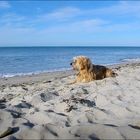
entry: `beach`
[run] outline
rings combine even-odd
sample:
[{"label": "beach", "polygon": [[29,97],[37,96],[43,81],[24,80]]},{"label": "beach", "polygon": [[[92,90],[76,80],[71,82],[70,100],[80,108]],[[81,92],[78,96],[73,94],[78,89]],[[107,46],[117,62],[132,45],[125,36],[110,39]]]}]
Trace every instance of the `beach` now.
[{"label": "beach", "polygon": [[3,139],[95,139],[139,139],[140,137],[140,67],[140,62],[130,63],[131,62],[108,66],[114,70],[119,76],[108,78],[101,80],[97,80],[87,83],[68,84],[75,79],[75,72],[71,70],[65,71],[52,72],[23,76],[18,76],[7,78],[0,78],[0,138]]}]

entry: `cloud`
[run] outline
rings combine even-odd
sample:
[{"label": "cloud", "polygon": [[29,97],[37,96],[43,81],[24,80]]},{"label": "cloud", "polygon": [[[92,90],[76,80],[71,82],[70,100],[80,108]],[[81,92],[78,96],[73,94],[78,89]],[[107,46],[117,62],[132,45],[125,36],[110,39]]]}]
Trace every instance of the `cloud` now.
[{"label": "cloud", "polygon": [[10,8],[12,6],[8,3],[10,2],[4,1],[0,1],[0,8]]},{"label": "cloud", "polygon": [[0,27],[0,39],[1,37],[0,44],[3,45],[54,45],[109,45],[107,44],[114,45],[138,45],[140,42],[136,34],[140,27],[138,23],[117,24],[113,24],[97,19],[91,19],[89,20],[85,20],[81,21],[71,24],[67,25],[67,29],[65,26],[58,26],[54,28],[50,28],[39,30],[35,28],[31,28],[23,27],[22,28],[18,27]]},{"label": "cloud", "polygon": [[5,28],[5,27],[9,28],[7,27],[29,27],[33,24],[27,24],[30,22],[30,18],[29,20],[26,16],[24,16],[14,13],[5,13],[7,14],[0,15],[0,20],[1,18],[0,22],[0,26]]},{"label": "cloud", "polygon": [[[50,27],[43,31],[46,31],[50,33],[54,33],[54,34],[59,32],[60,34],[63,33],[76,33],[80,32],[82,33],[87,32],[91,33],[98,32],[117,32],[132,31],[139,29],[140,29],[140,25],[139,27],[140,22],[135,17],[132,21],[130,17],[130,22],[124,20],[120,21],[115,21],[115,24],[113,20],[116,18],[117,14],[119,19],[121,14],[121,16],[129,16],[131,13],[131,16],[136,16],[137,13],[140,9],[140,4],[139,2],[133,3],[122,1],[124,2],[119,2],[118,4],[111,6],[103,8],[84,10],[79,9],[77,13],[75,15],[74,20],[69,20],[69,22],[63,22],[63,24],[58,24],[54,26]],[[67,15],[66,11],[64,15],[62,13],[63,10],[59,10],[62,12],[59,17],[59,21],[61,18],[68,17],[66,18],[70,17],[65,15]],[[57,17],[56,14],[49,13],[48,15],[51,15],[51,19],[54,19],[56,23],[57,21],[56,22]],[[110,14],[112,18],[111,19],[105,18],[104,17],[105,15],[109,16]],[[84,20],[79,20],[79,16],[85,17],[82,19]],[[95,18],[98,17],[100,18]]]},{"label": "cloud", "polygon": [[[109,6],[103,7],[101,8],[81,9],[77,7],[64,7],[51,11],[47,13],[42,14],[32,17],[25,16],[21,16],[17,14],[11,13],[6,14],[0,17],[0,23],[3,23],[10,26],[17,26],[28,26],[26,27],[33,26],[37,28],[37,27],[42,26],[42,28],[46,28],[47,26],[52,27],[56,27],[63,24],[63,26],[66,26],[67,28],[67,24],[77,24],[78,21],[83,20],[87,21],[91,19],[99,19],[103,21],[104,20],[113,21],[113,19],[116,19],[120,21],[118,22],[125,22],[125,20],[121,20],[122,18],[126,18],[132,16],[138,18],[140,17],[139,12],[140,14],[140,2],[135,2],[121,1]],[[132,20],[136,20],[134,17]],[[83,23],[86,24],[90,24],[88,23]],[[91,20],[90,23],[91,25]]]},{"label": "cloud", "polygon": [[82,9],[75,7],[64,7],[56,10],[49,13],[44,14],[39,16],[40,19],[48,20],[52,20],[67,21],[69,19],[75,18],[77,17],[81,17],[85,18],[91,16],[113,16],[111,15],[118,16],[138,16],[140,12],[140,2],[138,1],[120,1],[110,6],[108,6],[100,8]]},{"label": "cloud", "polygon": [[110,20],[110,22],[114,19],[121,21],[119,22],[123,22],[126,21],[121,19],[128,18],[132,17],[134,19],[133,17],[138,18],[140,17],[139,12],[140,14],[140,2],[137,2],[121,1],[119,2],[115,2],[113,5],[99,8],[83,9],[78,8],[80,7],[65,7],[57,9],[48,13],[45,13],[38,16],[33,19],[32,18],[32,23],[36,24],[46,24],[46,25],[50,23],[51,26],[55,25],[56,26],[60,24],[73,23],[78,21],[82,19],[85,20],[92,19],[90,18],[96,19],[98,18],[103,19]]},{"label": "cloud", "polygon": [[64,25],[65,24],[61,25],[61,24],[57,26],[54,27],[54,26],[47,28],[41,31],[45,33],[46,32],[50,34],[54,34],[56,33],[60,34],[65,33],[65,34],[72,33],[83,33],[81,34],[85,33],[90,32],[90,33],[99,30],[100,27],[108,23],[109,22],[104,20],[98,19],[84,19],[86,20],[82,20],[68,23]]},{"label": "cloud", "polygon": [[38,17],[39,19],[44,20],[54,20],[65,21],[70,18],[76,17],[77,16],[81,13],[80,9],[79,9],[75,7],[63,7],[65,8],[58,9],[49,13],[45,14],[42,15]]},{"label": "cloud", "polygon": [[25,17],[14,13],[8,13],[6,14],[5,14],[1,16],[1,20],[3,23],[7,23],[8,21],[8,23],[11,22],[19,22],[25,19]]},{"label": "cloud", "polygon": [[139,15],[140,11],[140,2],[138,1],[119,1],[119,2],[113,5],[106,7],[99,8],[95,9],[90,9],[85,11],[84,13],[87,14],[101,16],[112,16],[112,15],[116,16],[120,16],[122,17],[127,16],[131,17],[129,16],[133,16],[135,17]]},{"label": "cloud", "polygon": [[27,44],[26,45],[30,44],[30,45],[34,43],[32,42],[35,42],[35,44],[38,39],[37,37],[38,37],[37,33],[38,33],[35,29],[31,28],[19,27],[8,27],[4,26],[6,27],[0,27],[0,43],[1,47],[3,45],[23,45]]}]

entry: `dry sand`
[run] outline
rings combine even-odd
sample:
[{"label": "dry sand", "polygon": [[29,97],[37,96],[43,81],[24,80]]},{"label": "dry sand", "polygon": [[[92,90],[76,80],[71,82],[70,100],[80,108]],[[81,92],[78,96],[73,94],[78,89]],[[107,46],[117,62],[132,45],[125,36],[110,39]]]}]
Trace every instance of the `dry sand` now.
[{"label": "dry sand", "polygon": [[114,78],[107,78],[102,80],[94,81],[89,83],[85,83],[69,85],[72,80],[74,80],[75,76],[73,71],[58,72],[52,73],[45,73],[37,75],[8,78],[4,78],[0,79],[0,135],[1,139],[95,139],[140,139],[140,63],[130,63],[128,64],[123,64],[119,65],[111,66],[118,74],[118,76]]}]

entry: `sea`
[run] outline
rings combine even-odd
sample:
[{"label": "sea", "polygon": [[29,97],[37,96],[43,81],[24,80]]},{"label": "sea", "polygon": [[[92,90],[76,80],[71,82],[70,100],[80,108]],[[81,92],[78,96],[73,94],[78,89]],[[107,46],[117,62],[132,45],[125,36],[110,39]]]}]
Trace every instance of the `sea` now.
[{"label": "sea", "polygon": [[44,72],[52,72],[57,71],[70,70],[71,69],[70,62],[71,62],[73,57],[76,56],[82,55],[86,56],[90,58],[94,64],[99,64],[106,65],[117,64],[128,61],[140,61],[140,47],[94,47],[82,47],[73,46],[71,47],[43,47],[37,46],[39,47],[0,47],[0,77],[12,77],[18,75],[29,75],[36,74]]}]

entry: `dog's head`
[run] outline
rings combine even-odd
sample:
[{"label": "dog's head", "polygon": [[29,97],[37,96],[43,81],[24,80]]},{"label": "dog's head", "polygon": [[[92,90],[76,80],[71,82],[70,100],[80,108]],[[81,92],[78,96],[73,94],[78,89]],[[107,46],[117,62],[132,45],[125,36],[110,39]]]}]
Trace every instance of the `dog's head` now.
[{"label": "dog's head", "polygon": [[92,69],[92,64],[89,58],[85,56],[76,56],[78,57],[74,57],[72,62],[69,64],[72,65],[73,69],[79,71],[84,70],[88,70]]}]

